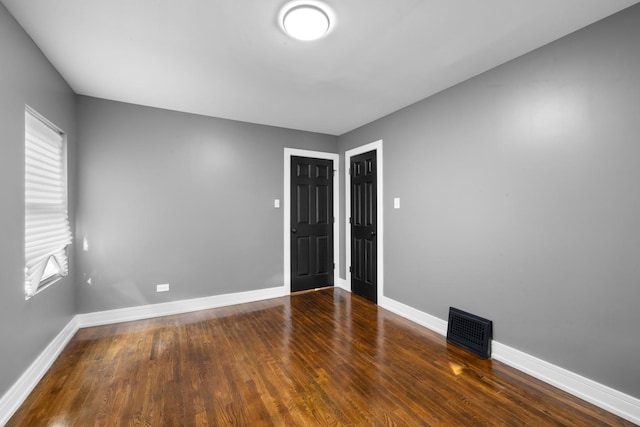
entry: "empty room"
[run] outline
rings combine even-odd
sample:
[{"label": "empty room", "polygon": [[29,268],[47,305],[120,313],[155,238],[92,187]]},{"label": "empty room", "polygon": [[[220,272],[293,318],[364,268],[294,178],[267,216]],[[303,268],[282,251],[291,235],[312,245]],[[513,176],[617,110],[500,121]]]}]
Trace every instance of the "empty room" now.
[{"label": "empty room", "polygon": [[0,0],[0,426],[347,426],[625,426],[640,425],[640,100],[640,2],[632,0],[491,1],[170,0]]}]

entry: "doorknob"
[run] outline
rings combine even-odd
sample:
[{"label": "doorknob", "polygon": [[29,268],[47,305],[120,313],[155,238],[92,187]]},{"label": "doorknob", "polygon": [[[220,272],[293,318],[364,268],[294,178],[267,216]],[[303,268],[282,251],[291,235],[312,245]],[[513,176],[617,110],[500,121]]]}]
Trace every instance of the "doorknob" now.
[{"label": "doorknob", "polygon": [[291,231],[293,233],[297,233],[297,229],[296,228],[292,228]]},{"label": "doorknob", "polygon": [[376,232],[374,231],[371,232],[371,237],[375,237],[376,236]]}]

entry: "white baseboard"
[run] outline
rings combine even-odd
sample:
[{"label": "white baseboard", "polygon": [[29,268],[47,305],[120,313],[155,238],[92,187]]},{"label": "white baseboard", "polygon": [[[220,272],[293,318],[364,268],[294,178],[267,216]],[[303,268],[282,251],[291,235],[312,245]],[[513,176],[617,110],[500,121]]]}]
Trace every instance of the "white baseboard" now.
[{"label": "white baseboard", "polygon": [[[492,341],[492,358],[530,375],[634,423],[640,425],[640,399],[633,397],[535,357],[496,341]],[[384,296],[379,303],[380,306],[446,337],[447,322],[404,304]]]},{"label": "white baseboard", "polygon": [[207,297],[163,303],[97,312],[82,314],[77,315],[79,327],[83,328],[88,327],[146,319],[215,308],[281,297],[284,296],[283,286],[265,289],[212,296]]},{"label": "white baseboard", "polygon": [[495,341],[492,341],[492,354],[493,358],[543,381],[632,422],[640,425],[640,400],[616,390],[540,359]]},{"label": "white baseboard", "polygon": [[395,313],[403,317],[442,335],[446,337],[447,329],[447,322],[409,306],[389,298],[383,296],[379,302],[379,305],[383,308]]},{"label": "white baseboard", "polygon": [[349,292],[351,292],[351,289],[349,284],[346,279],[337,278],[335,282],[335,287],[336,287],[340,288]]},{"label": "white baseboard", "polygon": [[18,380],[0,399],[0,425],[4,426],[32,391],[52,365],[79,328],[77,320],[75,316],[56,337],[51,342],[21,376]]}]

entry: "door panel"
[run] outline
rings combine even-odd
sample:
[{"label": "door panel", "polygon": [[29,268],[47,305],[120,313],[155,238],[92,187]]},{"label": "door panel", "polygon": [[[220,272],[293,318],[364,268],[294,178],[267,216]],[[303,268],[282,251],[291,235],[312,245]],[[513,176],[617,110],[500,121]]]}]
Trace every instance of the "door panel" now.
[{"label": "door panel", "polygon": [[306,276],[310,274],[310,237],[297,237],[297,251],[298,255],[297,260],[298,260],[297,269],[298,276]]},{"label": "door panel", "polygon": [[291,156],[291,291],[298,291],[334,285],[333,222],[333,160],[307,158]]},{"label": "door panel", "polygon": [[310,190],[309,185],[300,185],[300,184],[296,186],[297,190],[297,214],[296,216],[298,224],[309,224],[309,217],[310,203],[309,196]]},{"label": "door panel", "polygon": [[318,236],[316,239],[316,256],[317,274],[327,274],[331,271],[329,269],[328,256],[329,252],[328,241],[329,240],[327,236]]},{"label": "door panel", "polygon": [[377,184],[376,151],[371,151],[351,158],[350,170],[351,178],[351,252],[351,287],[353,292],[377,303]]}]

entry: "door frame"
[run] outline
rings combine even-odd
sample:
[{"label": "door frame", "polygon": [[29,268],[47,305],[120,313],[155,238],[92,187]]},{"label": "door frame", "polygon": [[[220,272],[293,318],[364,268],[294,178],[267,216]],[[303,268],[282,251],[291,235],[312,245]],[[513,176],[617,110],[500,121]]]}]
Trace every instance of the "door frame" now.
[{"label": "door frame", "polygon": [[291,157],[294,156],[332,160],[334,169],[333,186],[333,214],[334,218],[333,229],[333,235],[334,243],[333,247],[335,267],[334,272],[334,287],[338,281],[339,276],[341,256],[340,255],[340,233],[339,208],[340,190],[339,179],[340,174],[339,167],[339,154],[335,153],[323,152],[289,148],[284,147],[284,195],[283,199],[284,219],[284,227],[283,231],[284,241],[284,274],[283,287],[284,295],[291,295],[291,243],[290,239],[291,195],[291,179],[290,175],[291,169]]},{"label": "door frame", "polygon": [[371,151],[376,151],[377,173],[377,239],[377,297],[378,305],[381,304],[384,293],[384,264],[383,266],[384,252],[383,189],[383,140],[379,140],[374,142],[360,146],[345,152],[345,219],[346,273],[346,288],[351,292],[351,275],[350,271],[351,263],[351,229],[349,221],[351,210],[351,182],[349,171],[351,161],[351,157]]}]

